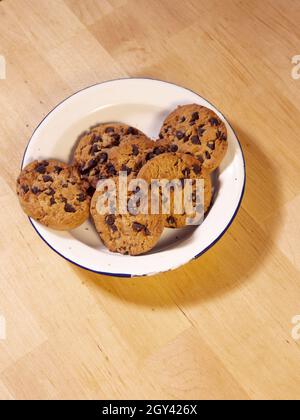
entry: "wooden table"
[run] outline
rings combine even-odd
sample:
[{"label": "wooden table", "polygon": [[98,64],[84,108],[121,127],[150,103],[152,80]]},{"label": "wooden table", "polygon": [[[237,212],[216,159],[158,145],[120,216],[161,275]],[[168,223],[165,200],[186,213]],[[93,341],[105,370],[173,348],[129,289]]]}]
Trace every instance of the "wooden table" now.
[{"label": "wooden table", "polygon": [[[0,398],[24,399],[101,398],[292,399],[300,397],[300,333],[291,320],[300,313],[300,133],[300,82],[296,68],[292,74],[292,57],[300,54],[300,2],[296,0],[50,0],[5,0],[0,2],[0,53],[6,59],[6,80],[0,80],[0,221],[1,243],[0,286],[0,313],[6,321],[7,340],[0,340]],[[206,97],[227,115],[239,135],[246,155],[248,175],[246,196],[236,221],[220,242],[200,259],[173,272],[154,277],[127,280],[94,275],[73,266],[52,252],[38,237],[21,211],[15,193],[15,183],[24,149],[35,126],[58,102],[79,89],[104,80],[126,76],[145,76],[167,80],[191,88]]]}]

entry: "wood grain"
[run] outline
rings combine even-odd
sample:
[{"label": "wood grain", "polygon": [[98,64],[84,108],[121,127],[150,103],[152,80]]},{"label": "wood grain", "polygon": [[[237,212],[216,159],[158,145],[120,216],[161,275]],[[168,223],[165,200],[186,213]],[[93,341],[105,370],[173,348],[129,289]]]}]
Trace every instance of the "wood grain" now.
[{"label": "wood grain", "polygon": [[[127,398],[266,399],[300,399],[300,342],[292,338],[292,318],[300,312],[300,164],[300,81],[291,77],[292,57],[300,53],[300,3],[296,0],[185,0],[2,0],[0,4],[0,54],[6,58],[7,78],[0,81],[0,315],[6,316],[7,340],[0,340],[0,399]],[[216,246],[201,258],[173,272],[149,278],[125,280],[94,275],[74,267],[56,255],[38,238],[20,209],[15,193],[15,182],[26,143],[35,126],[63,98],[84,87],[104,80],[126,76],[145,76],[167,80],[195,90],[211,101],[227,115],[239,135],[246,156],[248,176],[247,191],[240,213],[229,231]]]}]

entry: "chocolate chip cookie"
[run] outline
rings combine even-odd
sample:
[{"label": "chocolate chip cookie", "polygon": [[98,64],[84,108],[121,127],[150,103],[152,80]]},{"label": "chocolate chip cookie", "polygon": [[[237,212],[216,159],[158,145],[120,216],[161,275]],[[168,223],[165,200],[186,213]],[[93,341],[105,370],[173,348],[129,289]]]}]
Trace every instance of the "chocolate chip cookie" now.
[{"label": "chocolate chip cookie", "polygon": [[26,214],[36,220],[48,227],[59,230],[70,230],[75,228],[82,224],[89,216],[89,211],[90,199],[85,192],[77,172],[74,168],[56,160],[44,160],[42,161],[34,161],[24,168],[18,178],[17,183],[17,192],[21,206]]},{"label": "chocolate chip cookie", "polygon": [[227,130],[225,125],[217,115],[211,110],[203,106],[193,104],[189,105],[180,106],[170,114],[166,118],[161,129],[159,136],[163,146],[170,145],[170,147],[174,145],[178,146],[178,151],[184,153],[189,153],[196,157],[206,170],[213,171],[219,166],[226,153],[228,147],[227,138]]},{"label": "chocolate chip cookie", "polygon": [[107,149],[120,145],[123,140],[128,136],[138,136],[144,134],[136,128],[120,123],[105,123],[92,127],[89,131],[82,134],[79,139],[79,142],[75,150],[74,157],[74,165],[78,168],[81,179],[86,180],[90,186],[95,188],[99,178],[100,168],[107,163],[108,159]]},{"label": "chocolate chip cookie", "polygon": [[[141,178],[152,184],[152,191],[155,184],[154,180],[167,180],[165,192],[161,193],[161,211],[165,216],[165,227],[178,228],[186,226],[188,224],[199,224],[201,217],[210,207],[212,196],[212,189],[210,176],[208,172],[196,158],[188,154],[174,153],[163,153],[150,160],[143,166],[138,175],[138,178]],[[203,197],[199,197],[198,202],[195,179],[203,180],[204,186]],[[186,185],[186,180],[193,180],[190,195],[186,194],[182,189],[176,192],[176,185],[182,188]],[[169,198],[165,193],[169,194],[170,202],[169,213],[165,213],[162,204]],[[185,193],[192,203],[193,208],[187,208],[185,204]],[[176,206],[179,205],[179,210]]]},{"label": "chocolate chip cookie", "polygon": [[[137,214],[131,211],[129,204],[125,215],[118,210],[118,205],[113,211],[109,208],[100,214],[98,210],[99,200],[106,192],[96,191],[92,199],[91,206],[91,214],[96,228],[104,245],[111,251],[127,255],[138,255],[143,254],[151,250],[157,243],[162,234],[164,227],[164,218],[162,215],[142,214]],[[116,190],[117,204],[119,195],[118,187]],[[133,193],[128,192],[128,197]]]},{"label": "chocolate chip cookie", "polygon": [[139,171],[146,162],[149,157],[149,153],[151,153],[155,147],[155,142],[150,139],[146,136],[141,134],[136,135],[131,135],[125,136],[120,145],[109,149],[103,149],[102,152],[107,154],[106,164],[99,165],[99,173],[98,178],[100,179],[109,178],[117,175],[121,171],[126,172],[128,177],[131,178],[136,177]]}]

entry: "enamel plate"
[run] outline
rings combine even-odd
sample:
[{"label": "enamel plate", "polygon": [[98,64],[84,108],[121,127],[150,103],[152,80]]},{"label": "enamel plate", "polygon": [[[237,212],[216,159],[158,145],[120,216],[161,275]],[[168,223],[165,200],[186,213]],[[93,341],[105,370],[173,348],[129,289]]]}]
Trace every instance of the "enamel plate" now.
[{"label": "enamel plate", "polygon": [[70,161],[72,149],[80,133],[99,122],[119,121],[139,128],[149,136],[156,139],[163,121],[167,114],[178,105],[190,103],[198,103],[214,110],[227,125],[229,146],[227,154],[221,166],[213,178],[215,192],[212,208],[201,226],[184,228],[179,230],[166,229],[157,246],[150,253],[140,256],[125,256],[109,252],[102,244],[90,220],[72,232],[61,232],[52,230],[31,219],[32,225],[43,240],[56,252],[69,261],[83,268],[101,274],[126,277],[156,274],[174,269],[200,256],[217,242],[230,226],[240,206],[245,186],[245,164],[240,144],[231,126],[217,109],[200,96],[189,90],[167,82],[147,79],[120,79],[106,82],[89,87],[73,95],[58,105],[38,126],[30,140],[24,155],[23,167],[33,160],[55,158],[66,162]]}]

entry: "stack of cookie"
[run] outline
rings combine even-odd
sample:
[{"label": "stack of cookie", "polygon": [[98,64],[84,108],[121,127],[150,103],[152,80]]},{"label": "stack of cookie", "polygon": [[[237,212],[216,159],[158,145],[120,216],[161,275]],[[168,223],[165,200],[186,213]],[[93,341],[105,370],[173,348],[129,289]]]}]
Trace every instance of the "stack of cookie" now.
[{"label": "stack of cookie", "polygon": [[220,164],[227,150],[227,134],[225,125],[213,111],[198,105],[186,105],[177,108],[164,121],[157,141],[153,141],[138,129],[119,123],[100,124],[91,128],[80,136],[71,165],[51,159],[32,162],[22,170],[17,182],[17,191],[22,208],[27,215],[54,229],[63,230],[74,229],[83,223],[91,214],[96,228],[103,242],[110,251],[133,255],[142,254],[152,249],[158,241],[165,227],[180,228],[185,226],[187,217],[193,216],[185,213],[177,214],[174,210],[174,196],[169,214],[134,214],[130,212],[120,214],[116,208],[112,214],[108,211],[104,214],[97,212],[97,203],[102,191],[95,191],[99,180],[118,177],[119,171],[126,172],[129,180],[142,179],[150,183],[153,179],[178,180],[183,184],[186,179],[202,179],[204,183],[204,213],[211,205],[212,191],[210,175]]}]

